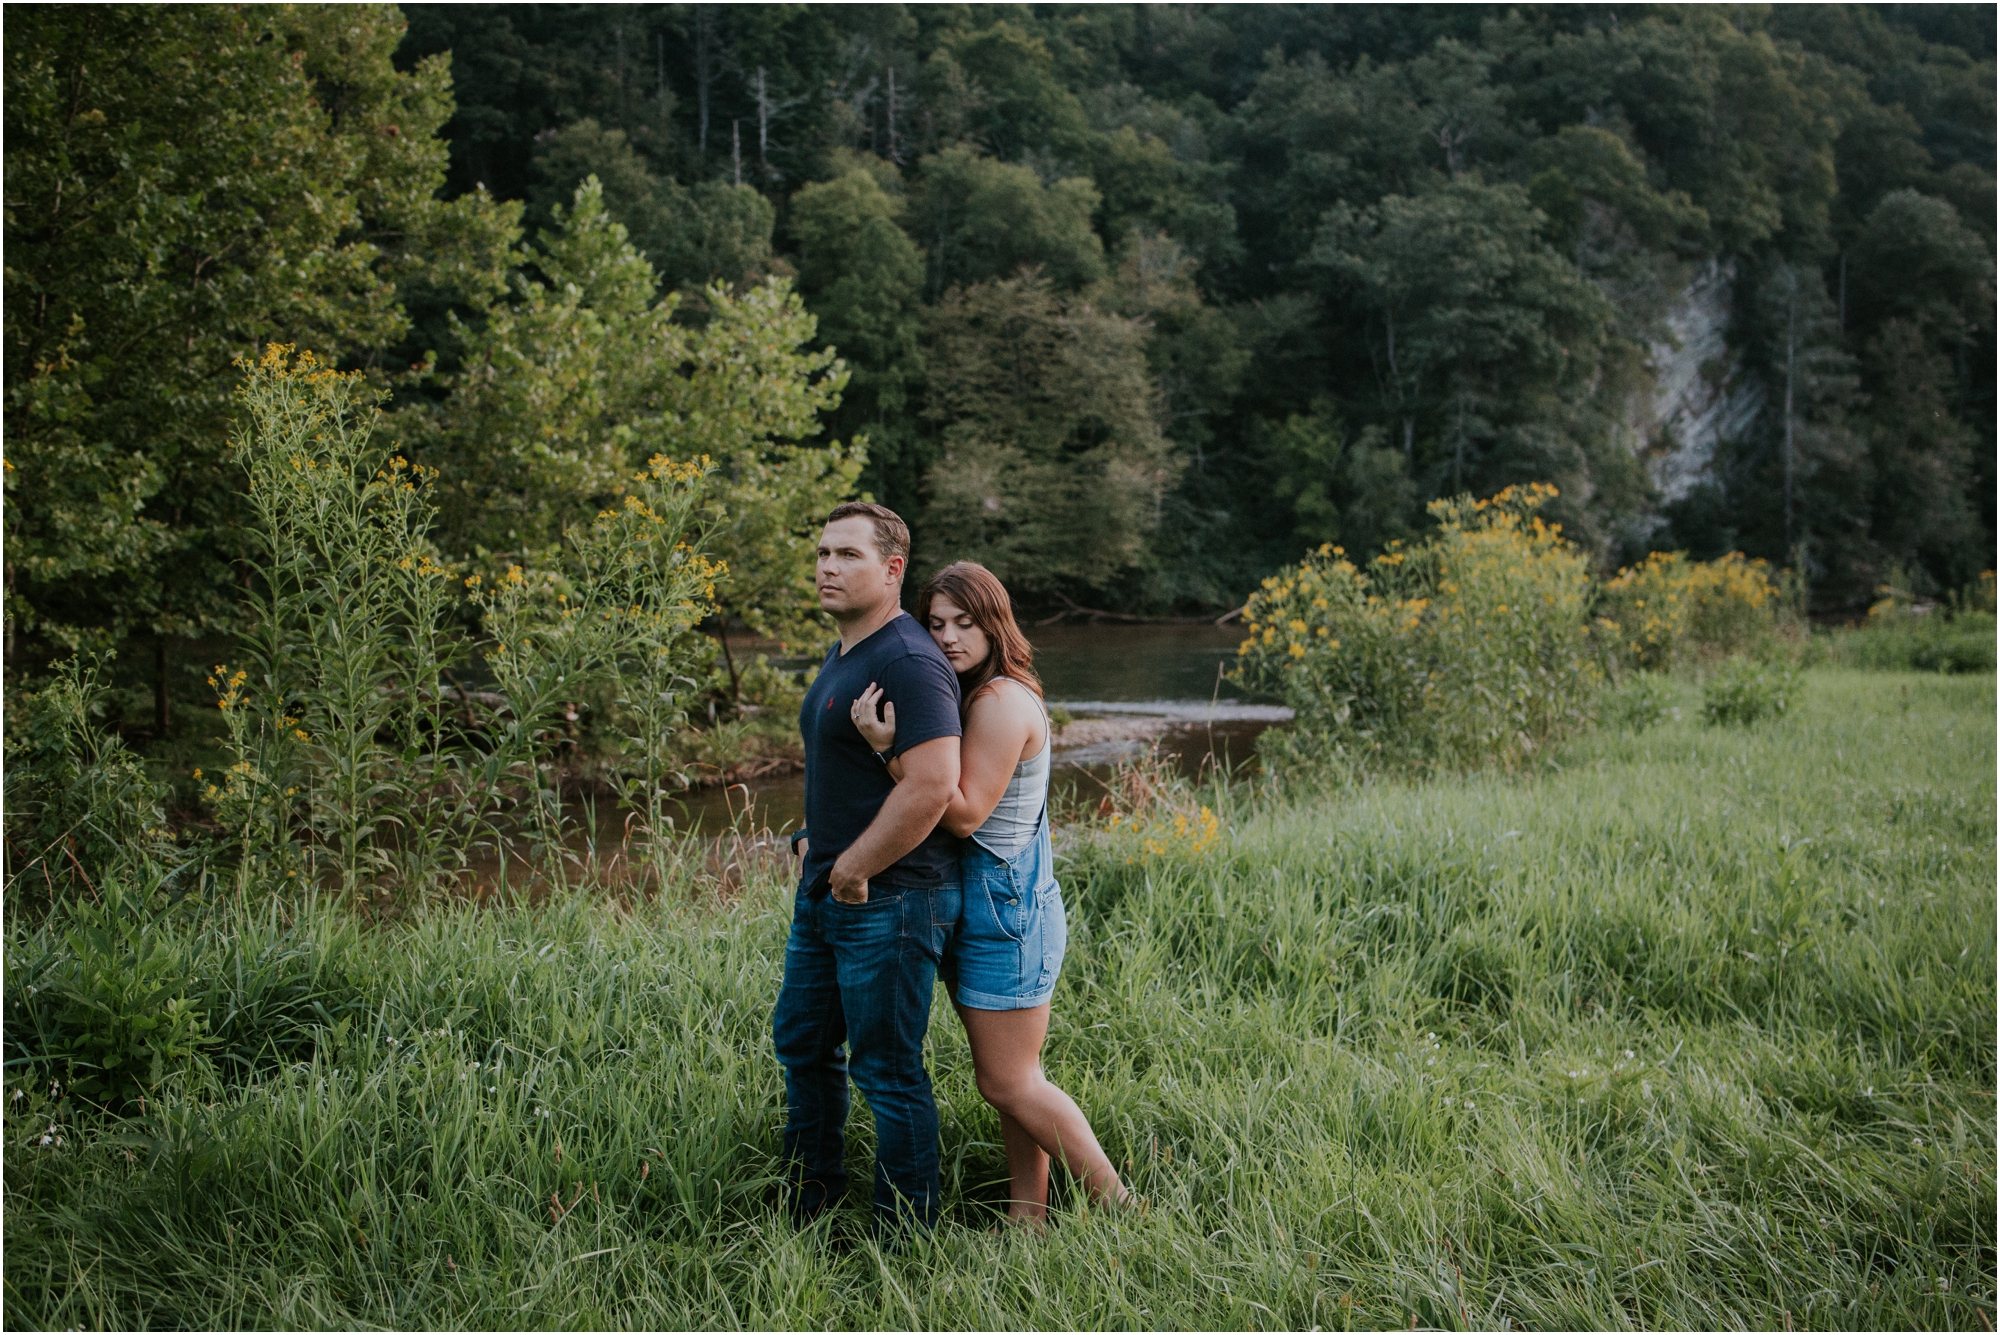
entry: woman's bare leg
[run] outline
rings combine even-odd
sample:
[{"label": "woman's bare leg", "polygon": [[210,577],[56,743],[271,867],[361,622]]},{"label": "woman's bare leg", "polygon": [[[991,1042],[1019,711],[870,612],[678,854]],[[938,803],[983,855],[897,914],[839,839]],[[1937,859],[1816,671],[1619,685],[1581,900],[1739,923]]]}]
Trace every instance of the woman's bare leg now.
[{"label": "woman's bare leg", "polygon": [[1009,1215],[1016,1217],[1042,1218],[1045,1214],[1048,1191],[1050,1157],[1011,1113],[999,1112],[1010,1176]]},{"label": "woman's bare leg", "polygon": [[1049,1004],[1022,1010],[988,1011],[959,1006],[957,1010],[968,1034],[979,1092],[1001,1115],[1010,1168],[1010,1217],[1039,1220],[1046,1213],[1048,1160],[1053,1157],[1084,1185],[1093,1201],[1123,1201],[1128,1193],[1074,1101],[1043,1075],[1040,1057],[1050,1017]]}]

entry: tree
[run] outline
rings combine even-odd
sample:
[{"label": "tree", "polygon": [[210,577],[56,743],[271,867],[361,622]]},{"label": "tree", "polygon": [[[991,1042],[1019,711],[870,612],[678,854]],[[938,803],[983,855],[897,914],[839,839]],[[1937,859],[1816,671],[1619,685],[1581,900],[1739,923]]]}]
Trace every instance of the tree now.
[{"label": "tree", "polygon": [[952,285],[967,286],[997,277],[1011,277],[1024,265],[1040,266],[1049,281],[1061,287],[1079,287],[1103,274],[1103,244],[1090,225],[1100,197],[1089,179],[1069,176],[1045,187],[1032,169],[1000,162],[957,145],[922,160],[909,229],[929,253],[931,293],[939,294]]},{"label": "tree", "polygon": [[439,201],[447,149],[434,135],[453,109],[447,62],[429,59],[400,74],[389,61],[403,28],[393,7],[93,7],[16,9],[6,14],[6,344],[9,654],[151,634],[157,647],[157,725],[166,727],[167,643],[230,623],[240,497],[223,462],[235,358],[268,341],[296,342],[373,369],[379,380],[411,357],[406,295],[478,307],[498,291],[517,211],[480,193]]},{"label": "tree", "polygon": [[1561,477],[1578,466],[1561,440],[1565,404],[1589,388],[1613,313],[1605,297],[1541,239],[1543,219],[1518,185],[1487,185],[1467,176],[1410,197],[1390,195],[1367,209],[1340,206],[1327,212],[1311,255],[1332,279],[1335,293],[1356,300],[1369,313],[1369,352],[1376,378],[1376,416],[1415,465],[1421,425],[1432,492],[1491,491],[1502,482]]},{"label": "tree", "polygon": [[1814,575],[1840,593],[1856,592],[1866,577],[1855,564],[1866,529],[1865,453],[1847,418],[1857,390],[1854,363],[1839,339],[1836,308],[1818,268],[1771,258],[1751,272],[1745,322],[1765,388],[1766,408],[1750,438],[1738,446],[1749,453],[1744,481],[1737,486],[1749,551],[1784,561],[1810,560]]},{"label": "tree", "polygon": [[1103,198],[1100,232],[1118,245],[1135,232],[1146,235],[1164,231],[1210,269],[1235,262],[1241,255],[1234,208],[1227,202],[1218,165],[1201,160],[1195,128],[1184,120],[1178,127],[1181,153],[1155,134],[1124,124],[1097,139],[1090,173]]},{"label": "tree", "polygon": [[1506,69],[1512,108],[1549,131],[1568,125],[1606,125],[1632,145],[1666,188],[1682,190],[1708,216],[1708,241],[1717,253],[1743,253],[1781,231],[1800,253],[1823,253],[1828,245],[1829,207],[1835,193],[1834,146],[1838,131],[1833,74],[1825,62],[1735,21],[1731,12],[1696,6],[1614,24],[1587,23],[1520,46]]},{"label": "tree", "polygon": [[462,370],[439,378],[440,398],[405,409],[399,420],[421,461],[438,469],[443,541],[449,550],[534,564],[564,533],[619,497],[630,469],[657,453],[685,460],[706,457],[715,466],[705,485],[706,552],[728,564],[716,596],[723,617],[779,640],[797,640],[821,623],[810,580],[812,538],[819,519],[852,490],[865,458],[864,444],[815,443],[820,415],[836,407],[848,373],[831,351],[809,352],[816,324],[784,280],[768,280],[739,295],[716,283],[701,293],[705,317],[698,326],[679,321],[680,294],[659,295],[655,272],[604,208],[601,185],[591,177],[528,256],[534,271],[516,276],[514,300],[496,306],[482,328],[459,324]]},{"label": "tree", "polygon": [[1079,164],[1087,150],[1089,126],[1078,99],[1056,76],[1048,44],[1012,21],[1000,20],[981,30],[948,32],[926,65],[920,87],[926,100],[949,112],[949,120],[935,128],[940,148],[960,138],[1004,161],[1017,161],[1029,154],[1039,154],[1053,163]]},{"label": "tree", "polygon": [[931,314],[926,417],[940,429],[940,457],[925,479],[929,497],[921,531],[927,545],[917,562],[936,566],[946,555],[981,560],[1019,593],[1046,594],[1102,588],[1146,559],[1147,541],[1181,464],[1159,427],[1157,398],[1143,356],[1144,329],[1136,322],[1059,294],[1037,274],[951,289]]},{"label": "tree", "polygon": [[1869,546],[1862,578],[1878,584],[1893,564],[1927,577],[1931,591],[1962,588],[1992,563],[1978,513],[1971,503],[1975,481],[1974,434],[1951,410],[1952,385],[1947,363],[1937,357],[1921,329],[1909,320],[1891,319],[1869,343],[1863,362],[1864,375],[1874,388],[1864,419],[1867,436],[1866,502]]},{"label": "tree", "polygon": [[1373,424],[1355,436],[1343,429],[1332,403],[1321,400],[1309,415],[1293,414],[1269,431],[1268,448],[1277,461],[1278,476],[1274,492],[1293,509],[1293,538],[1300,547],[1336,542],[1359,554],[1381,550],[1389,541],[1411,537],[1416,498],[1404,454],[1388,443],[1387,432]]},{"label": "tree", "polygon": [[921,301],[925,257],[899,226],[906,200],[884,188],[883,176],[899,186],[892,168],[885,172],[858,164],[832,181],[808,184],[791,197],[790,229],[799,246],[799,289],[818,319],[820,336],[851,367],[851,379],[837,418],[849,434],[865,428],[870,439],[870,463],[864,480],[871,492],[896,509],[915,512],[917,475],[924,460],[913,429],[912,398],[923,378]]},{"label": "tree", "polygon": [[1848,270],[1848,316],[1851,323],[1867,329],[1894,319],[1907,321],[1950,350],[1993,310],[1993,261],[1985,243],[1963,224],[1950,203],[1905,188],[1885,194],[1868,215],[1854,243]]},{"label": "tree", "polygon": [[696,292],[717,279],[730,283],[758,278],[771,269],[775,210],[765,197],[750,187],[709,180],[688,188],[656,177],[619,129],[606,129],[588,118],[544,135],[537,144],[535,167],[538,184],[533,200],[533,215],[547,220],[553,208],[570,199],[579,183],[591,175],[599,179],[607,216],[625,226],[636,247],[650,260],[666,289]]}]

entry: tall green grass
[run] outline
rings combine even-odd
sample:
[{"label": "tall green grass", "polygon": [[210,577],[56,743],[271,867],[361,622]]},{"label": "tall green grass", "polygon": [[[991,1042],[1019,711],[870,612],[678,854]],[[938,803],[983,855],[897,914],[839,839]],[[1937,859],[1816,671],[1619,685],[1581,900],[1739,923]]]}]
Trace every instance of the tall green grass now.
[{"label": "tall green grass", "polygon": [[1996,625],[1993,613],[1967,610],[1949,616],[1939,611],[1924,617],[1892,612],[1859,627],[1835,629],[1825,640],[1827,660],[1836,665],[1859,668],[1951,673],[1993,673],[1996,660]]},{"label": "tall green grass", "polygon": [[[951,1209],[936,1238],[886,1256],[865,1240],[865,1201],[803,1234],[781,1221],[774,1189],[782,1093],[766,1034],[789,909],[780,879],[768,871],[727,902],[695,896],[628,906],[581,894],[532,908],[434,909],[376,928],[332,908],[214,906],[174,926],[217,1041],[214,1058],[124,1121],[94,1121],[48,1104],[46,1076],[10,1067],[6,1100],[5,1315],[9,1326],[1348,1327],[1978,1327],[1994,1318],[1994,680],[1816,671],[1792,712],[1749,729],[1706,728],[1687,684],[1676,723],[1581,736],[1535,770],[1275,803],[1240,788],[1220,799],[1227,835],[1204,854],[1145,855],[1134,838],[1071,839],[1065,870],[1073,934],[1047,1059],[1148,1203],[1138,1215],[1091,1214],[1073,1196],[1045,1236],[989,1231],[1006,1176],[995,1116],[978,1100],[963,1035],[940,1003],[931,1038]],[[38,953],[60,948],[45,930],[15,922],[8,935],[9,1026]],[[857,1102],[853,1156],[865,1182],[868,1118]]]}]

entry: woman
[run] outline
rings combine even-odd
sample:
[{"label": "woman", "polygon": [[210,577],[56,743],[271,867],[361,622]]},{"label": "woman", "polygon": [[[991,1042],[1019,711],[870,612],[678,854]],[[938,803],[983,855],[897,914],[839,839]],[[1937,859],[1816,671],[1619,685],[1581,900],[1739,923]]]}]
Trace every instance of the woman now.
[{"label": "woman", "polygon": [[[940,823],[966,841],[960,858],[965,901],[962,920],[938,970],[969,1037],[979,1092],[1000,1114],[1010,1174],[1009,1218],[1029,1223],[1045,1217],[1051,1156],[1082,1182],[1094,1201],[1122,1203],[1129,1195],[1075,1103],[1043,1075],[1040,1058],[1066,942],[1065,913],[1053,868],[1047,805],[1052,742],[1030,646],[1014,621],[1008,592],[991,572],[974,562],[957,562],[936,573],[920,590],[919,606],[926,627],[960,678],[963,722],[960,783]],[[873,683],[855,704],[855,723],[877,752],[887,752],[895,736],[894,705],[880,705],[881,692]]]}]

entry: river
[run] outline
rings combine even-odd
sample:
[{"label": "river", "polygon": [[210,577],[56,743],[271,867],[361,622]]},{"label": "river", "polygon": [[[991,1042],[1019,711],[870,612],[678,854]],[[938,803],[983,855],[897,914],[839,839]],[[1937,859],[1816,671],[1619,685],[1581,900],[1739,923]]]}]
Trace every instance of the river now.
[{"label": "river", "polygon": [[[1073,802],[1100,788],[1096,780],[1120,760],[1143,754],[1154,745],[1192,775],[1210,758],[1233,767],[1253,763],[1256,736],[1265,728],[1290,717],[1288,709],[1249,699],[1221,676],[1243,635],[1240,629],[1207,625],[1099,624],[1028,628],[1037,667],[1052,708],[1067,711],[1072,721],[1057,737],[1054,786],[1058,803]],[[684,819],[707,829],[723,828],[751,802],[753,823],[781,830],[803,819],[803,775],[774,776],[729,790],[716,789],[688,795]]]}]

